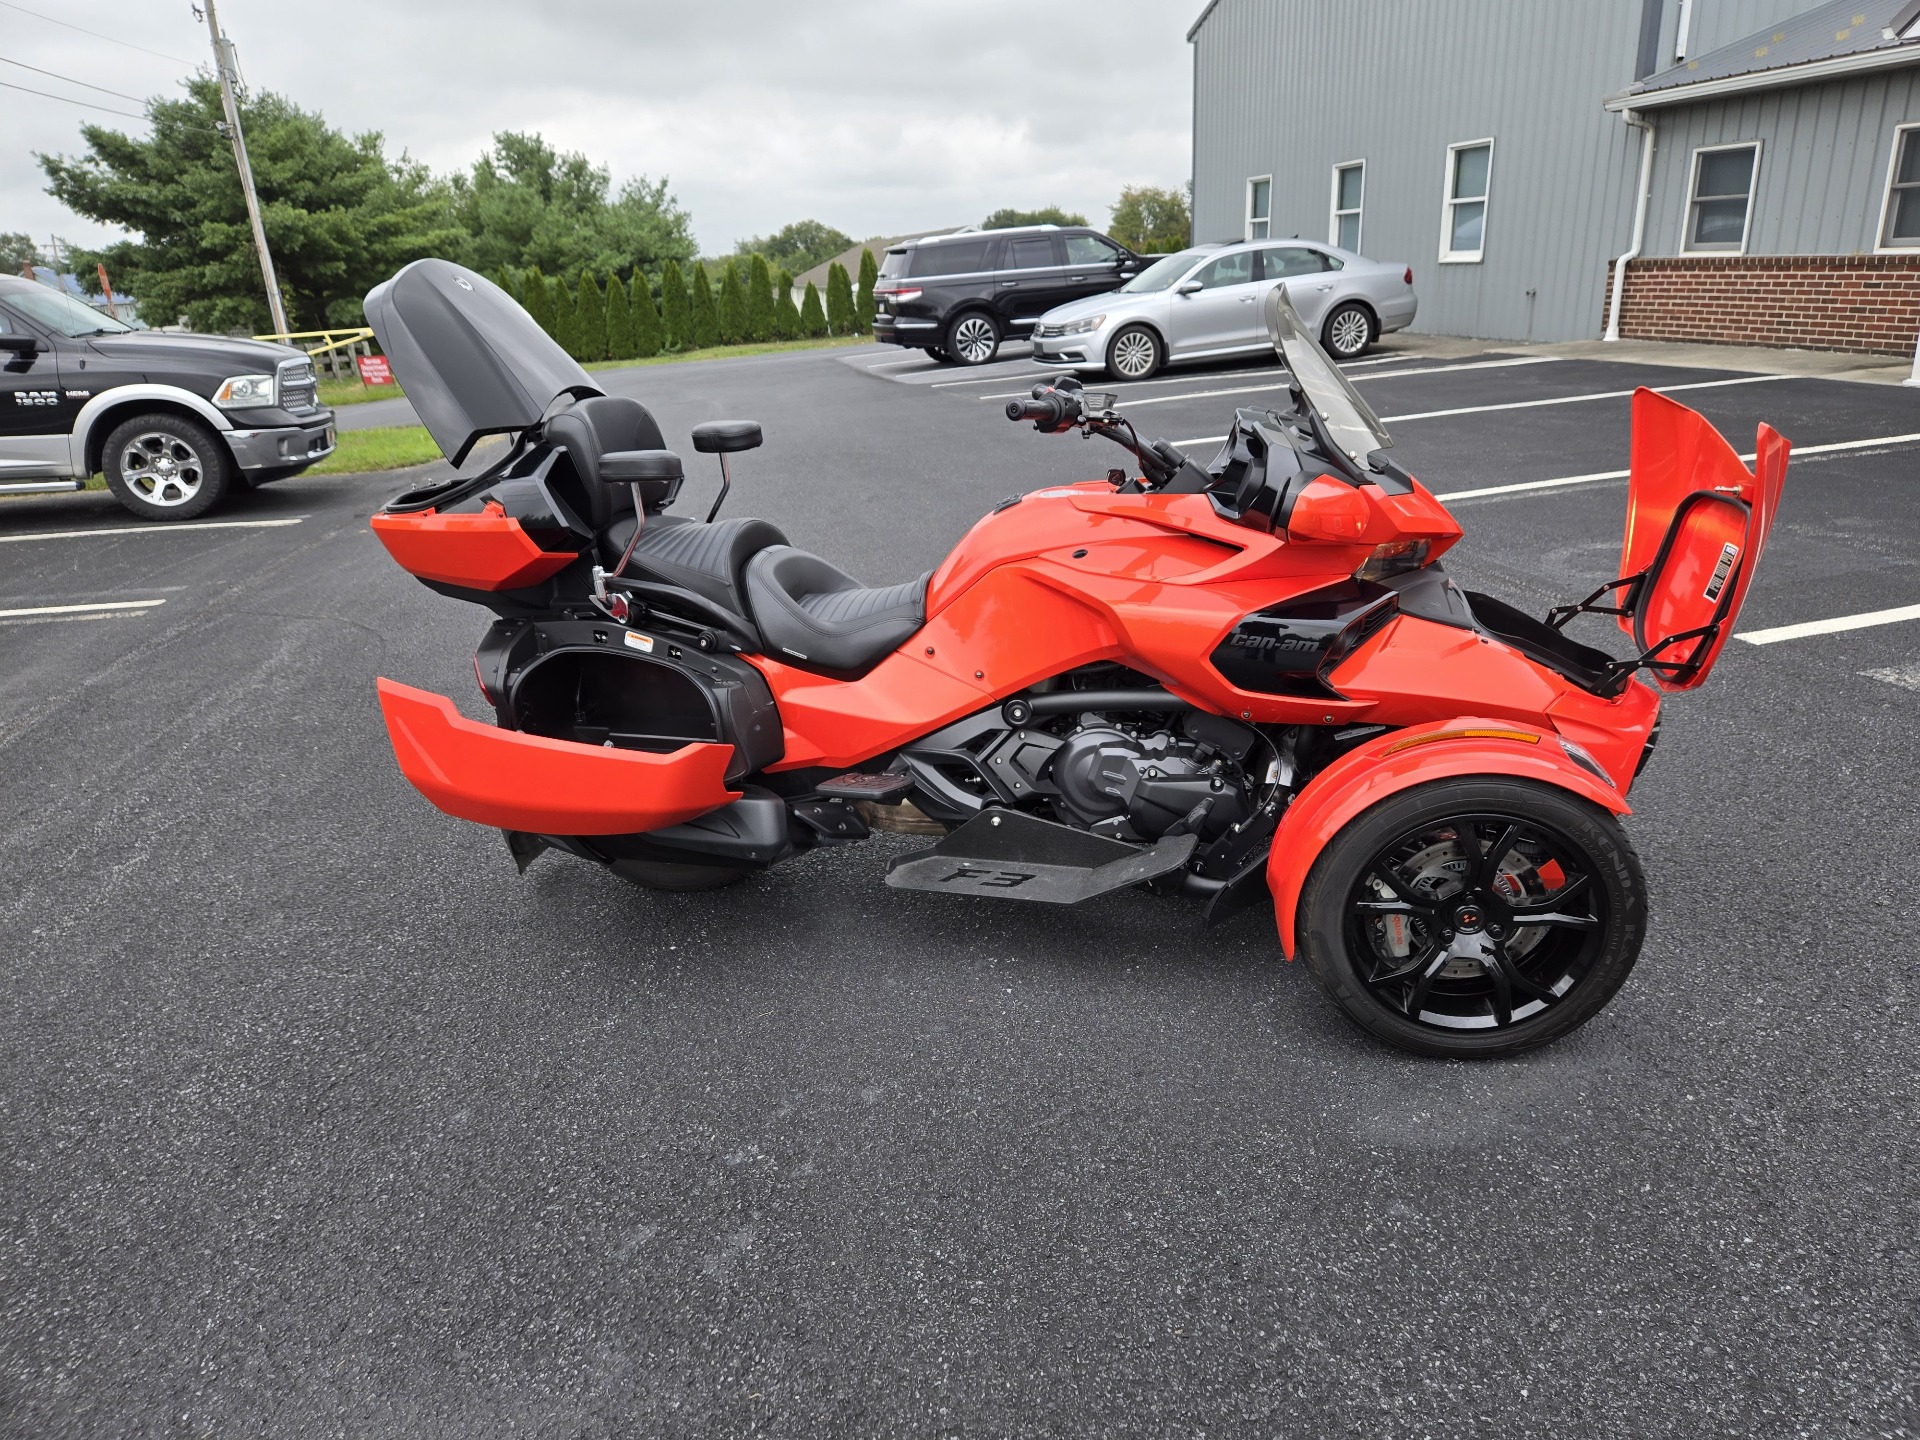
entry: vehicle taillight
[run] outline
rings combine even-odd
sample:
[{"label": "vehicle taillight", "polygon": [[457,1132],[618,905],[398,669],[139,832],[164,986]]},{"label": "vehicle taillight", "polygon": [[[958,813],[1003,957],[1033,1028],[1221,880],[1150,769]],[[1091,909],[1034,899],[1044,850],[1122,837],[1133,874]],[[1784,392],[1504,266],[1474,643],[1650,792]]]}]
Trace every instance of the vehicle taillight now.
[{"label": "vehicle taillight", "polygon": [[1413,274],[1410,265],[1404,270],[1403,282],[1408,285],[1413,285]]},{"label": "vehicle taillight", "polygon": [[920,289],[908,289],[876,287],[874,294],[898,301],[918,299],[924,291]]}]

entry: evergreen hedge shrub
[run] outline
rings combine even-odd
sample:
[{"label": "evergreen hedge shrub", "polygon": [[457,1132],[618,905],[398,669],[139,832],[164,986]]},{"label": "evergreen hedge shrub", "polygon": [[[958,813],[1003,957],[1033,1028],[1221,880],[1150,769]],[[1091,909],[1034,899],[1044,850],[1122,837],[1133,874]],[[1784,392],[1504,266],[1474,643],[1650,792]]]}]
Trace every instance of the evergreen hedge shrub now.
[{"label": "evergreen hedge shrub", "polygon": [[555,321],[554,337],[563,350],[578,360],[580,351],[580,337],[575,298],[564,279],[556,279],[550,284],[554,299]]},{"label": "evergreen hedge shrub", "polygon": [[850,279],[847,270],[836,261],[829,266],[826,293],[826,316],[829,332],[834,335],[851,334],[853,322],[853,297]]},{"label": "evergreen hedge shrub", "polygon": [[791,275],[785,268],[776,270],[773,278],[774,288],[774,313],[773,332],[776,339],[783,340],[794,340],[803,336],[800,313],[792,298],[793,280]]},{"label": "evergreen hedge shrub", "polygon": [[817,285],[810,281],[806,286],[799,312],[800,333],[807,338],[821,338],[828,334],[828,324]]},{"label": "evergreen hedge shrub", "polygon": [[744,343],[748,337],[747,297],[738,266],[733,259],[729,259],[722,273],[718,299],[719,340],[721,344],[730,345]]},{"label": "evergreen hedge shrub", "polygon": [[606,351],[609,359],[622,360],[634,358],[636,353],[633,320],[626,286],[616,275],[608,274],[605,294]]},{"label": "evergreen hedge shrub", "polygon": [[591,272],[582,271],[577,284],[575,319],[577,358],[584,362],[600,361],[607,356],[607,327],[604,297]]},{"label": "evergreen hedge shrub", "polygon": [[533,318],[549,336],[556,336],[556,313],[551,287],[545,276],[536,269],[528,269],[520,291],[520,302]]},{"label": "evergreen hedge shrub", "polygon": [[[690,349],[693,345],[693,325],[690,298],[682,271],[677,261],[670,259],[665,264],[662,275],[661,314],[664,343],[662,348]],[[636,276],[637,283],[645,283],[641,277]]]},{"label": "evergreen hedge shrub", "polygon": [[746,306],[746,336],[755,343],[764,343],[776,339],[775,318],[775,301],[773,279],[769,265],[763,256],[756,254],[751,257],[746,276],[747,287]]},{"label": "evergreen hedge shrub", "polygon": [[690,336],[693,348],[707,348],[720,343],[720,322],[715,303],[713,287],[703,262],[696,261],[693,267],[690,284],[691,294],[691,317]]},{"label": "evergreen hedge shrub", "polygon": [[[649,281],[643,272],[636,270],[632,283],[632,332],[634,344],[633,352],[637,357],[646,358],[659,354],[668,346],[660,311],[656,308]],[[669,266],[678,277],[677,267],[669,262]],[[684,307],[685,295],[682,286],[681,299]]]},{"label": "evergreen hedge shrub", "polygon": [[858,286],[855,303],[854,324],[857,334],[870,334],[873,327],[875,312],[873,293],[878,276],[878,266],[870,249],[862,248],[858,271]]}]

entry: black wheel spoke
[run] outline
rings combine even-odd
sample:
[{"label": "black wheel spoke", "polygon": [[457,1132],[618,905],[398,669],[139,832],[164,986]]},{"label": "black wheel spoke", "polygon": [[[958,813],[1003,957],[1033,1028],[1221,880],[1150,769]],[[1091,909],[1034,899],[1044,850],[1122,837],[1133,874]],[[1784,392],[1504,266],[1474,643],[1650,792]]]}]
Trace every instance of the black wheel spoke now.
[{"label": "black wheel spoke", "polygon": [[1496,1026],[1502,1028],[1509,1026],[1513,1023],[1512,986],[1506,966],[1490,955],[1485,961],[1484,968],[1491,985],[1491,1003]]},{"label": "black wheel spoke", "polygon": [[1405,1008],[1407,1014],[1417,1020],[1422,1011],[1433,981],[1449,959],[1449,950],[1437,949],[1431,960],[1424,965],[1407,996]]},{"label": "black wheel spoke", "polygon": [[1395,968],[1384,973],[1377,972],[1370,977],[1368,983],[1376,986],[1403,983],[1434,958],[1437,948],[1431,944],[1399,961]]},{"label": "black wheel spoke", "polygon": [[1497,877],[1500,864],[1520,836],[1521,828],[1517,823],[1507,827],[1494,844],[1486,850],[1480,862],[1476,884],[1483,889],[1491,889]]},{"label": "black wheel spoke", "polygon": [[1489,974],[1495,977],[1496,990],[1516,989],[1548,1006],[1557,1003],[1560,997],[1528,977],[1504,946],[1498,944],[1489,947]]}]

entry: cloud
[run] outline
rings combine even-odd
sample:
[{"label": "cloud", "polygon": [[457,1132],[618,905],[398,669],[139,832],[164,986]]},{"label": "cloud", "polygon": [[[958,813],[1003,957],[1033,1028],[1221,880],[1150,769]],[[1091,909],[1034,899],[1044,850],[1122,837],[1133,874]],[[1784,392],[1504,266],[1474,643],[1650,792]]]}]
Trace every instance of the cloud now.
[{"label": "cloud", "polygon": [[[498,129],[536,130],[611,167],[615,178],[668,175],[708,254],[800,218],[816,218],[861,236],[977,221],[996,207],[1059,204],[1101,222],[1123,183],[1184,184],[1190,165],[1191,58],[1183,36],[1201,1],[1109,0],[1098,6],[1040,7],[1027,0],[900,0],[878,3],[722,0],[702,5],[553,0],[533,5],[447,0],[333,0],[320,10],[268,0],[220,0],[249,84],[282,92],[346,130],[382,130],[392,153],[404,149],[441,171],[470,164]],[[0,155],[0,227],[94,243],[106,235],[48,198],[30,151],[77,153],[84,118],[138,131],[140,123],[8,92],[10,143]],[[134,95],[165,92],[188,68],[7,11],[7,56]],[[21,0],[22,5],[177,57],[199,59],[208,45],[185,0],[99,0],[79,11],[52,0]],[[1,76],[126,109],[138,106],[16,72]]]}]

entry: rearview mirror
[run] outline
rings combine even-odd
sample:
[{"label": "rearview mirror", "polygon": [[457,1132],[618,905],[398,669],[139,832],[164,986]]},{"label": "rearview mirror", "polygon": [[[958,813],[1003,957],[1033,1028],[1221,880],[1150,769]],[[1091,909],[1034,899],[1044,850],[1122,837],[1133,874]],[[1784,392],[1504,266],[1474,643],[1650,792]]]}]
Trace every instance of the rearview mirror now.
[{"label": "rearview mirror", "polygon": [[1190,295],[1199,292],[1205,288],[1198,280],[1189,280],[1176,287],[1176,293],[1183,295]]},{"label": "rearview mirror", "polygon": [[29,357],[37,353],[39,347],[37,339],[30,335],[22,333],[7,332],[0,334],[0,351],[10,351]]}]

